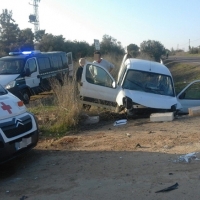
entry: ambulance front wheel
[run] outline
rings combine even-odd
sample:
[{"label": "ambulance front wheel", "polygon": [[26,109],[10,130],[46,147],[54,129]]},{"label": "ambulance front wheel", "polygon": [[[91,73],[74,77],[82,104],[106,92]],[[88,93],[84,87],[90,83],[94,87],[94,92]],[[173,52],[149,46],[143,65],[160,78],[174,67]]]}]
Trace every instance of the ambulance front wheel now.
[{"label": "ambulance front wheel", "polygon": [[23,89],[25,90],[22,90],[22,99],[24,103],[25,104],[29,104],[30,98],[30,94],[28,90],[27,89]]}]

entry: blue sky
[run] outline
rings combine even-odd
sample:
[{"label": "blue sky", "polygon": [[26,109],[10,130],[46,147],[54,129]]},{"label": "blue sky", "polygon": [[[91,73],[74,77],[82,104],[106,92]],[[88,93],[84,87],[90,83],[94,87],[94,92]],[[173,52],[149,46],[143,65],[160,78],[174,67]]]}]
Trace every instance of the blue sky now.
[{"label": "blue sky", "polygon": [[[160,41],[166,48],[182,49],[188,51],[189,41],[191,46],[196,47],[200,45],[200,27],[199,23],[200,15],[200,0],[115,0],[41,0],[39,4],[39,11],[40,29],[45,29],[46,33],[50,33],[54,35],[62,35],[67,40],[85,41],[92,45],[94,39],[98,39],[101,41],[104,34],[109,35],[121,42],[122,46],[124,47],[132,43],[139,46],[143,41],[152,40]],[[0,5],[0,13],[2,13],[2,9],[13,10],[13,18],[21,29],[28,28],[32,28],[34,31],[32,24],[28,23],[29,15],[33,13],[33,7],[28,3],[33,1],[31,0],[1,0]]]}]

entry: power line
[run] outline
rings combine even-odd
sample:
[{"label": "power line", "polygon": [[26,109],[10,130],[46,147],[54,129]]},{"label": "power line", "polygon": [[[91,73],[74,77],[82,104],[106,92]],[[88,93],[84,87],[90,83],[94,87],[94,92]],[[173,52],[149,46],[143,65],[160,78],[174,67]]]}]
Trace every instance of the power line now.
[{"label": "power line", "polygon": [[200,37],[199,39],[191,40],[193,41],[189,40],[189,44],[188,42],[180,45],[178,46],[182,46],[189,45],[193,42],[200,40]]}]

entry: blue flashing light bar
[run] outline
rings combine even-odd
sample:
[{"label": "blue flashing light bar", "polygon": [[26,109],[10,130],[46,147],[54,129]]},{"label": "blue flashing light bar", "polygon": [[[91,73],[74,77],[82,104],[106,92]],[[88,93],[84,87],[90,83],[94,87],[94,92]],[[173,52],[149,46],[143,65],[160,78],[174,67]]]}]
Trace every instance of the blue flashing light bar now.
[{"label": "blue flashing light bar", "polygon": [[25,51],[21,52],[21,53],[25,55],[32,54],[32,51]]},{"label": "blue flashing light bar", "polygon": [[19,55],[29,55],[33,54],[42,53],[38,50],[32,50],[34,51],[30,51],[16,52],[10,52],[9,54],[10,56]]},{"label": "blue flashing light bar", "polygon": [[18,52],[9,52],[9,55],[12,55],[10,56],[15,55],[20,55],[22,53]]}]

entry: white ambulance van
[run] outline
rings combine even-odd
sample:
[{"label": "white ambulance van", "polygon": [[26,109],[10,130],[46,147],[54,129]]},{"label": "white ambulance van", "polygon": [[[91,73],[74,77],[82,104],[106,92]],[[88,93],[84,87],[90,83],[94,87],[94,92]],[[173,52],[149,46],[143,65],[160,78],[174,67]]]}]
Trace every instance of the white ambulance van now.
[{"label": "white ambulance van", "polygon": [[38,127],[37,122],[33,114],[28,112],[23,102],[18,98],[6,90],[0,85],[0,164],[1,164],[31,149],[37,145],[38,139]]}]

